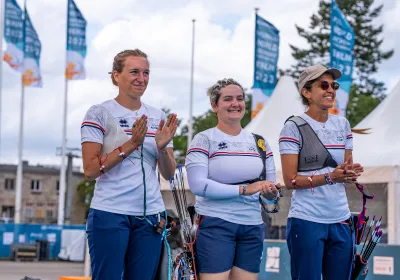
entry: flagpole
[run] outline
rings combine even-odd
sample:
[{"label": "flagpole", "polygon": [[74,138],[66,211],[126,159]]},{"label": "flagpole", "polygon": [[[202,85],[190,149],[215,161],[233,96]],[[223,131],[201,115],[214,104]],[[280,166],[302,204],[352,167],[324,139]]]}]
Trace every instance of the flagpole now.
[{"label": "flagpole", "polygon": [[63,225],[64,223],[64,215],[65,201],[66,179],[66,165],[65,156],[66,146],[67,120],[67,116],[68,88],[68,81],[66,77],[65,79],[64,104],[63,125],[62,135],[61,154],[60,180],[59,200],[58,207],[58,225]]},{"label": "flagpole", "polygon": [[0,164],[1,162],[1,139],[2,135],[1,133],[2,123],[1,112],[3,112],[2,107],[2,77],[3,73],[2,68],[3,62],[2,64],[3,58],[3,44],[4,28],[5,8],[5,0],[0,0],[0,49]]},{"label": "flagpole", "polygon": [[194,64],[194,60],[195,40],[195,19],[192,19],[193,26],[192,29],[192,47],[191,68],[191,74],[190,87],[189,108],[188,132],[188,134],[187,148],[189,148],[191,140],[192,140],[193,136],[193,119],[192,121],[193,115],[193,94]]},{"label": "flagpole", "polygon": [[[19,129],[18,152],[18,159],[17,176],[16,185],[15,208],[15,216],[14,223],[18,225],[21,221],[21,208],[22,196],[23,174],[23,142],[24,120],[24,103],[25,87],[23,78],[23,74],[21,74],[21,92],[20,115],[20,125]],[[24,2],[23,30],[23,48],[24,56],[22,60],[24,64],[25,50],[25,24],[26,17],[25,19],[26,11],[26,0]]]},{"label": "flagpole", "polygon": [[[18,152],[18,161],[17,174],[16,185],[15,208],[15,214],[14,223],[18,225],[21,221],[21,206],[22,194],[23,172],[23,141],[24,119],[24,101],[25,87],[22,80],[21,82],[22,86],[21,85],[21,90],[20,113],[20,125],[19,129]],[[23,77],[23,75],[20,76]]]},{"label": "flagpole", "polygon": [[254,88],[256,75],[256,62],[257,58],[256,49],[257,40],[256,42],[257,36],[257,17],[259,9],[260,8],[256,7],[253,9],[255,10],[254,33],[254,50],[253,69],[253,84],[251,92],[251,96],[252,100],[251,104],[250,117],[251,121],[255,117],[254,115],[256,106],[254,105],[256,104],[254,96],[255,96],[255,92]]},{"label": "flagpole", "polygon": [[[59,194],[58,209],[58,225],[64,225],[65,207],[65,202],[66,180],[66,160],[65,162],[66,146],[67,123],[68,97],[68,80],[66,76],[66,72],[64,74],[65,79],[64,102],[63,123],[62,132],[61,155],[61,160],[59,184],[60,186]],[[69,6],[69,0],[67,1],[66,34],[66,45],[68,44],[67,39],[68,41],[68,28]],[[65,57],[66,61],[66,66],[67,62],[67,54]],[[65,70],[66,71],[66,67]]]},{"label": "flagpole", "polygon": [[[256,63],[256,59],[257,55],[255,51],[256,51],[256,47],[257,41],[256,43],[257,33],[256,35],[257,29],[256,31],[257,27],[257,17],[259,9],[260,8],[256,7],[254,8],[255,12],[255,18],[254,35],[254,67],[253,67],[255,72],[256,69],[256,66],[255,68]],[[255,73],[253,75],[253,87],[254,85],[254,81]],[[252,109],[253,111],[253,107],[252,105]]]}]

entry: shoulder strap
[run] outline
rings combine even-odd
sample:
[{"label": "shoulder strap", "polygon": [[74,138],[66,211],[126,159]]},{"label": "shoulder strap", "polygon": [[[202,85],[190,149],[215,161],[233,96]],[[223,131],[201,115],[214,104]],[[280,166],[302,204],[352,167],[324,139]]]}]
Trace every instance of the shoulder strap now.
[{"label": "shoulder strap", "polygon": [[[304,162],[300,162],[301,158],[303,155],[302,151],[305,145],[310,145],[314,147],[314,150],[322,150],[326,155],[324,161],[321,166],[317,169],[323,168],[328,166],[334,168],[338,166],[337,162],[333,158],[331,154],[319,138],[308,122],[299,116],[291,116],[284,122],[292,121],[297,127],[302,138],[302,147],[299,154],[299,162],[298,171],[305,171],[316,170],[313,168],[310,169],[305,166],[311,167],[313,164],[311,163],[316,161],[315,155],[307,155],[309,154],[304,155]],[[304,136],[308,139],[305,140]],[[304,132],[306,135],[303,135]]]},{"label": "shoulder strap", "polygon": [[261,173],[259,177],[261,181],[266,179],[266,146],[264,138],[260,135],[252,133],[255,140],[257,149],[259,154],[260,154],[263,165],[263,168]]},{"label": "shoulder strap", "polygon": [[251,184],[258,181],[265,180],[266,178],[266,162],[265,164],[266,158],[266,147],[264,138],[262,136],[252,133],[255,141],[258,153],[260,154],[263,166],[262,170],[258,178],[253,179],[235,183],[233,183],[238,185],[241,184]]}]

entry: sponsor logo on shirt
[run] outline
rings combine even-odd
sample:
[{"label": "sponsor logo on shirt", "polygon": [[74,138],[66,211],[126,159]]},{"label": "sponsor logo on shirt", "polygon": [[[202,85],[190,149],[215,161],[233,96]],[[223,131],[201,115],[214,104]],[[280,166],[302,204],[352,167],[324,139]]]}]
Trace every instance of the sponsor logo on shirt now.
[{"label": "sponsor logo on shirt", "polygon": [[223,141],[224,142],[220,142],[218,145],[218,149],[220,150],[227,149],[228,148],[227,143]]},{"label": "sponsor logo on shirt", "polygon": [[125,128],[129,127],[127,120],[123,119],[122,119],[119,121],[120,127],[124,128],[127,127]]}]

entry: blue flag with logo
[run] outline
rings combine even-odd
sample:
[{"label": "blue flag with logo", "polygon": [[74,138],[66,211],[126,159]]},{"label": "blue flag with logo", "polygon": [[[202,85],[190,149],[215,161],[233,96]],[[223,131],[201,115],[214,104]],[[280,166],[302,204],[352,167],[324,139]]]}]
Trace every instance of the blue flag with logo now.
[{"label": "blue flag with logo", "polygon": [[82,14],[73,0],[68,0],[68,7],[67,30],[67,57],[66,70],[65,75],[68,80],[74,80],[85,79],[85,73],[84,60],[86,56],[87,47],[86,44],[86,21]]},{"label": "blue flag with logo", "polygon": [[252,94],[252,112],[251,117],[254,118],[263,107],[266,102],[268,101],[272,94],[276,84],[277,76],[277,65],[279,54],[279,30],[266,20],[256,14],[255,31],[255,50],[254,73],[254,80]]},{"label": "blue flag with logo", "polygon": [[23,69],[23,56],[24,58],[23,49],[24,42],[23,35],[23,13],[21,9],[17,4],[16,0],[5,0],[4,23],[4,38],[7,44],[7,48],[6,49],[3,57],[4,61],[8,63],[10,67],[22,73]]},{"label": "blue flag with logo", "polygon": [[36,31],[32,24],[28,11],[25,6],[24,27],[24,61],[22,81],[25,86],[42,87],[42,79],[40,67],[41,43],[38,36]]},{"label": "blue flag with logo", "polygon": [[330,40],[330,67],[338,68],[342,72],[342,76],[338,81],[340,84],[340,88],[336,94],[335,107],[329,112],[345,116],[352,80],[353,64],[354,60],[353,51],[355,40],[355,35],[353,29],[349,23],[348,23],[343,14],[334,0],[332,0],[331,7],[330,23],[331,27]]}]

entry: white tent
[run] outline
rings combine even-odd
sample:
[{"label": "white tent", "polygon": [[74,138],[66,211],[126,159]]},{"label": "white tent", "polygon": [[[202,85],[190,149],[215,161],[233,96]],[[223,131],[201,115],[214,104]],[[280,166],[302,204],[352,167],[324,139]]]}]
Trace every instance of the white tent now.
[{"label": "white tent", "polygon": [[[279,80],[269,101],[261,111],[257,115],[245,128],[247,131],[258,134],[264,137],[271,147],[272,150],[277,171],[281,171],[281,163],[279,149],[279,136],[286,120],[293,115],[299,115],[303,113],[305,109],[301,102],[300,96],[298,90],[292,77],[286,76],[282,76]],[[278,178],[280,173],[278,172]]]},{"label": "white tent", "polygon": [[400,80],[399,82],[385,99],[375,109],[356,126],[356,128],[370,128],[370,134],[364,135],[357,134],[353,135],[354,139],[354,154],[358,161],[362,162],[366,166],[391,166],[400,165],[400,126],[399,119],[400,115],[399,111],[400,99]]},{"label": "white tent", "polygon": [[400,125],[399,121],[400,115],[399,111],[400,97],[400,80],[390,93],[381,104],[356,126],[356,128],[370,128],[370,134],[365,135],[353,133],[354,143],[354,161],[359,162],[365,167],[365,171],[358,181],[361,183],[388,183],[387,203],[388,215],[387,219],[388,223],[388,242],[392,244],[400,244],[400,204],[400,138]]}]

